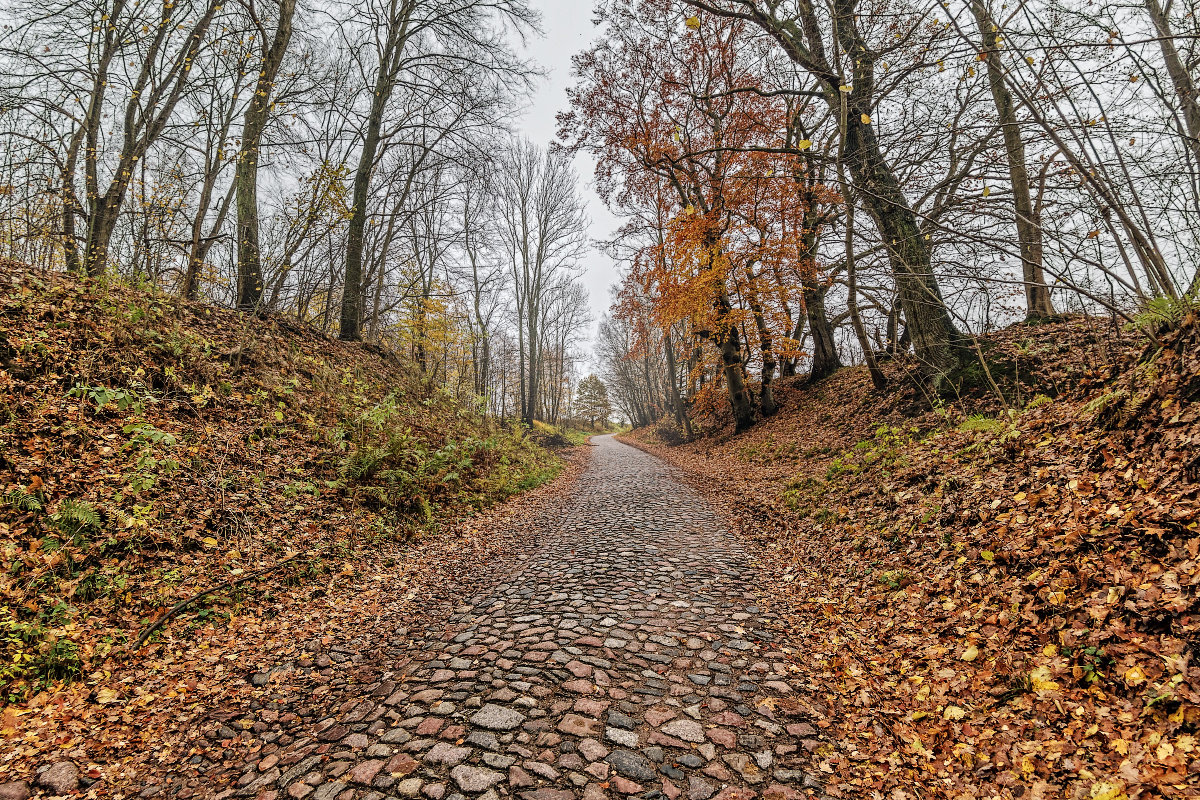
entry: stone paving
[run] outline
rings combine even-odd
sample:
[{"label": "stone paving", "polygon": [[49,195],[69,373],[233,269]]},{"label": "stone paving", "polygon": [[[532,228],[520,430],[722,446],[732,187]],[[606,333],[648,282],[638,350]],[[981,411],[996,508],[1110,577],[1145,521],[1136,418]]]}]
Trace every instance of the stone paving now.
[{"label": "stone paving", "polygon": [[783,657],[773,650],[769,616],[754,605],[753,574],[744,553],[701,498],[662,461],[608,437],[598,437],[591,466],[576,482],[557,519],[543,521],[538,547],[519,572],[458,608],[446,627],[405,645],[393,668],[338,716],[322,720],[309,737],[266,745],[246,767],[234,795],[319,800],[378,800],[407,797],[446,800],[656,798],[783,800],[821,795],[819,782],[805,769],[807,750],[818,746],[812,726],[780,713],[792,691]]}]

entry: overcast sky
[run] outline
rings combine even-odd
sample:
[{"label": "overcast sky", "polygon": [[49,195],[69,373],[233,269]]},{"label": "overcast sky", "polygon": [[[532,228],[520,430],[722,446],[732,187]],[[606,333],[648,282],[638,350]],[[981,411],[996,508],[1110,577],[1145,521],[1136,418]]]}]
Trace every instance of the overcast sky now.
[{"label": "overcast sky", "polygon": [[[557,128],[555,116],[567,106],[566,90],[571,84],[571,57],[588,46],[596,35],[592,22],[592,0],[534,0],[533,5],[542,12],[545,37],[529,42],[528,53],[548,74],[537,90],[522,120],[521,133],[536,143],[546,145],[555,139]],[[589,293],[593,319],[592,331],[601,314],[609,307],[609,288],[617,281],[617,272],[612,262],[593,247],[585,263],[584,283]],[[597,196],[593,187],[593,165],[590,159],[582,156],[576,158],[576,169],[579,174],[591,221],[589,236],[593,242],[610,238],[618,223]]]}]

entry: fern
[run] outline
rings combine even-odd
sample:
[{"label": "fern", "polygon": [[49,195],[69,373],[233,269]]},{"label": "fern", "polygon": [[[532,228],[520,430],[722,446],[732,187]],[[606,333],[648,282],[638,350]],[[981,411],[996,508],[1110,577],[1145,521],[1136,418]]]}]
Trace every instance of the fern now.
[{"label": "fern", "polygon": [[1149,300],[1141,312],[1134,319],[1135,324],[1139,327],[1150,330],[1156,333],[1162,333],[1177,328],[1187,316],[1191,313],[1200,311],[1200,296],[1185,296],[1180,298],[1158,297]]},{"label": "fern", "polygon": [[27,491],[22,487],[16,486],[8,492],[4,499],[6,503],[19,511],[30,512],[38,512],[44,509],[41,500],[34,494]]},{"label": "fern", "polygon": [[65,534],[69,536],[74,536],[89,530],[99,530],[103,526],[103,521],[96,509],[89,503],[66,498],[60,503],[59,508],[52,518],[58,528]]}]

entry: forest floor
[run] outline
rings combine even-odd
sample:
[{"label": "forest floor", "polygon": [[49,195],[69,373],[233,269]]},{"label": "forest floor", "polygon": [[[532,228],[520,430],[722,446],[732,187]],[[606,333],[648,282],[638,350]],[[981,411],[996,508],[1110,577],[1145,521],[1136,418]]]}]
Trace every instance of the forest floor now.
[{"label": "forest floor", "polygon": [[[305,685],[304,715],[316,712],[373,657],[362,636],[384,636],[422,613],[455,602],[499,555],[523,548],[529,536],[520,520],[569,483],[584,461],[582,448],[548,451],[531,438],[478,418],[378,348],[336,342],[284,318],[261,319],[131,289],[0,264],[0,793],[58,775],[90,797],[125,793],[194,759],[219,761],[223,741],[204,737],[216,714],[235,718],[285,677],[270,671],[281,663],[309,664],[285,678]],[[311,664],[327,657],[349,665],[331,679]]]},{"label": "forest floor", "polygon": [[0,724],[0,797],[287,797],[314,800],[656,798],[1018,798],[1110,800],[1195,796],[1200,778],[1197,636],[1200,332],[1194,318],[1154,347],[1115,324],[1082,319],[1010,328],[980,340],[991,367],[974,378],[983,388],[943,405],[904,385],[902,360],[886,364],[896,390],[877,394],[859,367],[812,385],[780,383],[781,413],[738,436],[719,424],[693,443],[667,445],[656,429],[624,436],[654,457],[606,438],[556,457],[520,433],[495,427],[453,404],[381,351],[329,341],[302,327],[11,267],[0,271],[0,452],[4,702]]},{"label": "forest floor", "polygon": [[[1196,585],[1200,582],[1200,330],[1194,317],[1156,346],[1106,322],[1078,319],[1037,326],[1017,325],[981,340],[1006,399],[981,390],[936,409],[915,394],[875,393],[863,368],[846,369],[811,387],[797,379],[780,386],[781,412],[739,436],[722,427],[681,445],[669,429],[642,429],[624,438],[680,467],[753,551],[792,641],[804,643],[793,663],[804,716],[820,733],[813,762],[830,795],[848,798],[1090,798],[1192,797],[1200,793],[1200,666],[1193,663],[1200,636]],[[904,365],[885,365],[897,381]]]}]

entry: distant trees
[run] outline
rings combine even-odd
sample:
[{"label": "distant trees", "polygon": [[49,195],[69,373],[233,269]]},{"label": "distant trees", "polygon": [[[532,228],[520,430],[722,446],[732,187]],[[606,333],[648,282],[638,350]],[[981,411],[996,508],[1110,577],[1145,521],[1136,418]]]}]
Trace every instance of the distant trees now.
[{"label": "distant trees", "polygon": [[575,406],[575,412],[576,416],[586,421],[588,425],[594,428],[598,425],[606,427],[612,414],[612,408],[606,385],[598,376],[593,373],[581,381],[576,391]]},{"label": "distant trees", "polygon": [[574,278],[571,271],[582,254],[585,241],[586,222],[575,179],[567,159],[523,140],[512,143],[499,160],[495,185],[496,198],[495,240],[509,269],[509,287],[514,303],[520,380],[517,401],[521,419],[530,424],[544,408],[539,392],[546,369],[546,347],[563,342],[547,342],[548,315],[554,312],[552,297],[568,292]]},{"label": "distant trees", "polygon": [[127,276],[161,290],[235,306],[251,313],[290,313],[346,340],[366,339],[408,353],[427,382],[473,398],[496,415],[555,420],[570,413],[588,318],[586,295],[576,277],[586,242],[578,180],[566,156],[512,137],[509,122],[537,72],[519,56],[512,43],[537,29],[539,19],[526,0],[377,0],[316,9],[292,0],[163,0],[145,5],[113,0],[36,7],[9,1],[0,38],[0,136],[4,143],[1,255],[52,268]]}]

